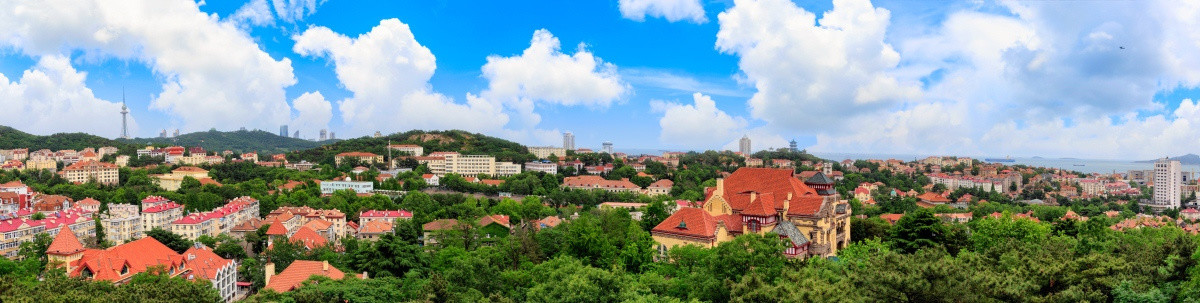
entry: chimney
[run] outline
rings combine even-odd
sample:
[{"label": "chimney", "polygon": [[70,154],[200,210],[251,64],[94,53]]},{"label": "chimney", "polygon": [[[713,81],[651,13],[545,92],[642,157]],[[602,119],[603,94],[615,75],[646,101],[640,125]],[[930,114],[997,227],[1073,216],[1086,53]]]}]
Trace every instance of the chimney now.
[{"label": "chimney", "polygon": [[757,192],[753,191],[751,191],[750,194],[750,202],[757,200]]},{"label": "chimney", "polygon": [[275,275],[275,264],[273,263],[267,263],[264,268],[265,276],[264,281],[264,285],[269,285],[272,276]]},{"label": "chimney", "polygon": [[323,261],[322,264],[322,271],[329,271],[329,265],[328,261]]}]

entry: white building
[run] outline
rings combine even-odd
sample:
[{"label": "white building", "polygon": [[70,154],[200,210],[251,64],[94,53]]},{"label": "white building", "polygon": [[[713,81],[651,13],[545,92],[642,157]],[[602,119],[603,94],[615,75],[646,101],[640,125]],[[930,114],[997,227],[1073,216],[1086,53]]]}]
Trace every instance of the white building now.
[{"label": "white building", "polygon": [[558,166],[556,163],[545,161],[547,162],[529,162],[525,163],[524,169],[528,171],[538,171],[543,172],[549,174],[557,174],[558,170]]},{"label": "white building", "polygon": [[565,132],[563,135],[563,148],[567,150],[574,150],[575,148],[575,136],[570,132]]},{"label": "white building", "polygon": [[613,144],[614,143],[610,142],[607,141],[602,143],[602,152],[610,154],[610,155],[614,153]]},{"label": "white building", "polygon": [[343,181],[336,180],[324,181],[320,182],[320,189],[322,194],[327,195],[332,194],[336,191],[346,189],[351,189],[358,193],[373,193],[373,183],[364,181],[352,181],[348,178]]},{"label": "white building", "polygon": [[1160,210],[1170,208],[1180,208],[1181,196],[1180,186],[1182,182],[1181,175],[1181,163],[1177,160],[1170,160],[1167,158],[1162,158],[1155,162],[1154,167],[1154,175],[1153,202],[1147,206]]},{"label": "white building", "polygon": [[411,156],[422,156],[424,153],[423,147],[418,145],[406,144],[401,144],[397,145],[389,145],[388,147],[393,150],[400,152],[404,152]]}]

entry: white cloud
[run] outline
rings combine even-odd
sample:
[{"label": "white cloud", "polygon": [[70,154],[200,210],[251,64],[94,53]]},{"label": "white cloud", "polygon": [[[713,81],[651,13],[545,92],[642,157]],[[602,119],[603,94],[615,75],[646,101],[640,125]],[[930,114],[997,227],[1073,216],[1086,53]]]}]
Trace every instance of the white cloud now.
[{"label": "white cloud", "polygon": [[625,18],[641,22],[644,21],[646,16],[656,17],[660,17],[672,22],[686,20],[698,24],[706,23],[707,21],[703,7],[699,0],[619,0],[619,8],[622,14]]},{"label": "white cloud", "polygon": [[[4,125],[41,135],[62,132],[85,132],[105,137],[113,138],[120,135],[121,127],[121,104],[100,99],[85,85],[86,73],[75,70],[71,65],[68,59],[60,56],[44,56],[39,59],[36,65],[22,74],[19,80],[11,81],[0,73],[0,108],[5,108],[0,113],[0,119]],[[136,134],[137,124],[131,115],[128,123],[132,134]]]},{"label": "white cloud", "polygon": [[483,77],[489,81],[488,90],[482,93],[484,97],[505,102],[513,102],[524,99],[539,102],[571,106],[582,105],[605,107],[617,101],[629,89],[617,73],[615,64],[607,63],[596,57],[581,44],[573,55],[568,55],[560,51],[560,41],[547,30],[541,29],[534,32],[529,48],[525,49],[521,55],[510,57],[502,57],[497,55],[487,56],[487,62],[482,68]]},{"label": "white cloud", "polygon": [[307,92],[293,100],[293,105],[297,114],[289,125],[291,130],[302,131],[306,133],[314,133],[321,129],[326,129],[333,115],[331,103],[325,99],[323,95],[319,92]]},{"label": "white cloud", "polygon": [[268,25],[273,24],[277,19],[287,23],[294,23],[302,20],[306,17],[315,13],[317,6],[325,2],[322,0],[271,0],[269,4],[267,0],[251,0],[236,11],[230,18],[235,21],[257,26]]},{"label": "white cloud", "polygon": [[892,73],[901,57],[884,39],[890,16],[887,10],[873,7],[867,0],[834,0],[832,9],[818,21],[815,15],[786,0],[736,0],[734,6],[718,16],[720,24],[716,45],[718,50],[739,56],[739,66],[747,81],[759,90],[749,101],[752,116],[767,121],[773,128],[807,131],[824,130],[853,116],[869,114],[890,108],[902,101],[918,98],[921,92],[914,84],[897,79]]},{"label": "white cloud", "polygon": [[215,16],[202,13],[195,2],[183,0],[152,0],[119,2],[64,0],[9,1],[0,11],[0,43],[34,57],[79,51],[87,58],[111,58],[146,63],[162,81],[162,92],[151,101],[150,107],[168,113],[181,120],[185,130],[245,127],[270,129],[288,121],[290,111],[283,89],[296,83],[289,59],[276,60],[262,50],[254,40],[232,23],[222,22]]},{"label": "white cloud", "polygon": [[654,100],[651,105],[653,111],[664,113],[659,122],[662,131],[659,138],[660,142],[674,146],[694,148],[702,148],[711,145],[716,142],[724,142],[736,137],[740,138],[747,123],[743,118],[731,116],[716,107],[715,101],[710,97],[696,92],[693,96],[693,104],[681,104]]},{"label": "white cloud", "polygon": [[333,62],[340,83],[354,95],[337,103],[343,122],[357,133],[380,131],[387,133],[415,129],[461,129],[480,132],[501,129],[509,120],[497,105],[469,94],[465,104],[457,103],[452,99],[433,91],[428,82],[436,67],[435,56],[417,41],[407,25],[396,19],[386,19],[366,33],[352,39],[324,27],[313,27],[294,37],[294,51],[304,56],[323,57]]}]

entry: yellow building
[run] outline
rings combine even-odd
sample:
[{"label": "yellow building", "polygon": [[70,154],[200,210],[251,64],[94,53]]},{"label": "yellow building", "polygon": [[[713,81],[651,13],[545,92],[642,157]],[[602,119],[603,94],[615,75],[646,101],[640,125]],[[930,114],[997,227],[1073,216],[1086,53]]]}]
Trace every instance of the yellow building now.
[{"label": "yellow building", "polygon": [[52,172],[57,172],[57,162],[52,159],[44,158],[40,158],[38,159],[31,159],[25,162],[25,169],[30,170],[48,170]]},{"label": "yellow building", "polygon": [[198,180],[209,179],[208,171],[194,166],[185,166],[174,169],[170,174],[158,175],[152,175],[160,187],[169,191],[176,191],[182,186],[182,180],[186,177],[191,177]]},{"label": "yellow building", "polygon": [[528,147],[529,152],[534,155],[540,159],[548,159],[550,155],[554,155],[560,159],[564,158],[566,155],[566,149],[559,147]]},{"label": "yellow building", "polygon": [[764,234],[772,232],[789,240],[791,244],[784,253],[790,257],[831,256],[850,243],[850,209],[848,203],[841,199],[833,188],[833,182],[821,172],[804,182],[794,177],[791,169],[741,168],[725,179],[718,179],[716,187],[705,190],[710,193],[702,208],[682,208],[652,229],[651,233],[658,245],[658,250],[663,253],[671,247],[682,245],[698,245],[704,247],[711,247],[740,235],[749,233]]},{"label": "yellow building", "polygon": [[109,163],[88,160],[77,162],[64,168],[59,174],[69,181],[78,184],[94,181],[100,184],[109,185],[116,185],[119,181],[117,165]]},{"label": "yellow building", "polygon": [[364,165],[368,164],[379,163],[384,163],[383,156],[367,152],[347,152],[335,155],[335,164],[339,166],[347,159],[357,159],[359,163]]}]

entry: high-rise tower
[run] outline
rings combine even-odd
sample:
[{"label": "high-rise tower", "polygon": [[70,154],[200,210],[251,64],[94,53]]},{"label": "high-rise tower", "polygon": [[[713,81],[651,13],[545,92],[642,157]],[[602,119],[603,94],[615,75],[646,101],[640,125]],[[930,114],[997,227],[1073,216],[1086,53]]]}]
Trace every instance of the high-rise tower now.
[{"label": "high-rise tower", "polygon": [[751,141],[749,137],[748,139],[748,135],[745,135],[740,139],[739,144],[739,152],[741,152],[744,157],[749,157],[751,153]]},{"label": "high-rise tower", "polygon": [[567,150],[574,150],[575,148],[575,136],[570,132],[564,132],[563,137],[563,148]]},{"label": "high-rise tower", "polygon": [[122,128],[121,139],[128,139],[130,138],[128,134],[127,127],[127,117],[129,113],[128,109],[125,102],[125,94],[123,89],[122,94],[122,107],[121,111],[122,117]]}]

